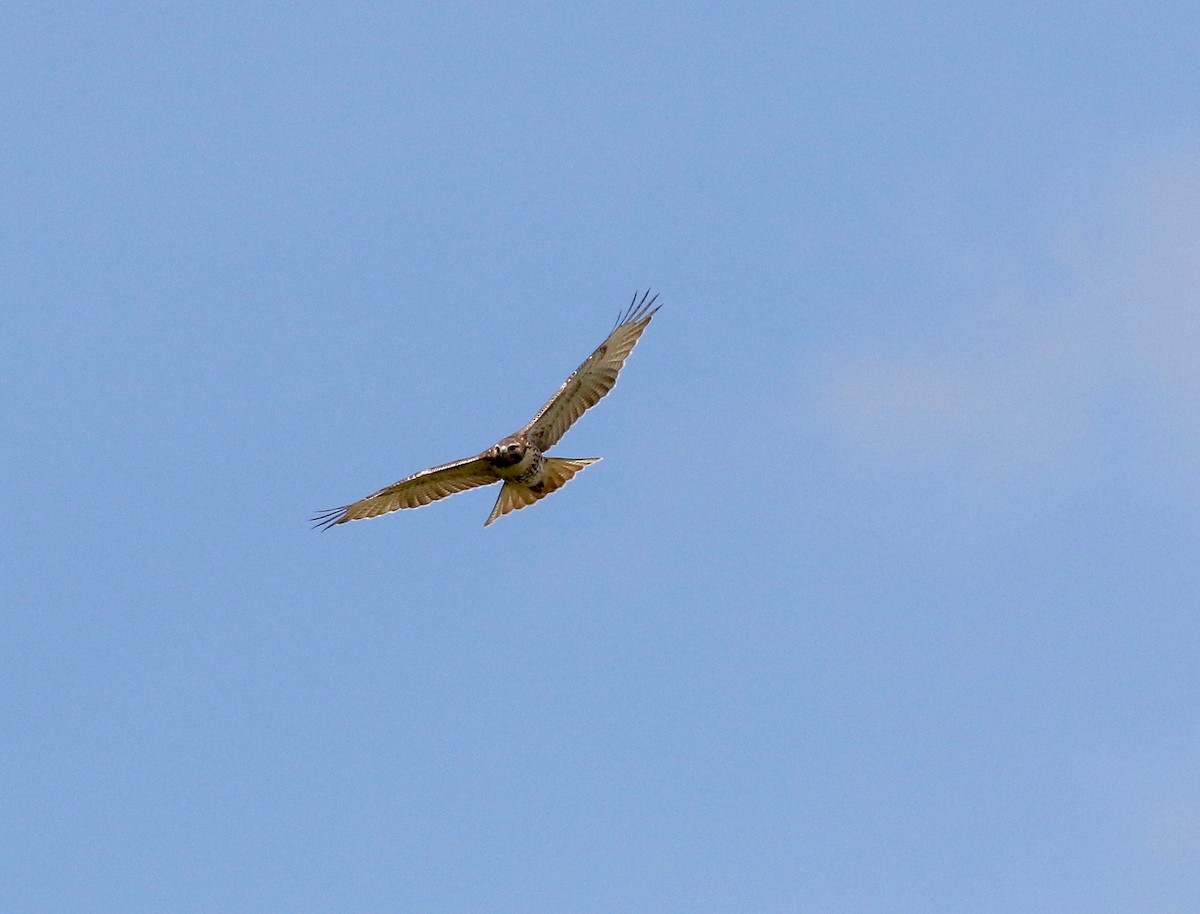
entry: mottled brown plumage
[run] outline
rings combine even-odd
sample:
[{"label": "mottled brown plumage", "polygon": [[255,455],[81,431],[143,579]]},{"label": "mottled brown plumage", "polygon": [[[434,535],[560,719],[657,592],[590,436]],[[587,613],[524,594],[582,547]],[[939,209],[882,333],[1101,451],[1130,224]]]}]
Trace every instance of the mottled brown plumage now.
[{"label": "mottled brown plumage", "polygon": [[637,294],[604,342],[583,362],[526,426],[476,456],[423,470],[352,504],[322,512],[313,519],[315,526],[323,528],[426,504],[467,489],[503,482],[501,491],[485,525],[514,510],[529,506],[562,486],[578,472],[601,458],[559,458],[546,456],[544,452],[557,443],[576,420],[614,387],[619,371],[658,308],[648,291],[639,300]]}]

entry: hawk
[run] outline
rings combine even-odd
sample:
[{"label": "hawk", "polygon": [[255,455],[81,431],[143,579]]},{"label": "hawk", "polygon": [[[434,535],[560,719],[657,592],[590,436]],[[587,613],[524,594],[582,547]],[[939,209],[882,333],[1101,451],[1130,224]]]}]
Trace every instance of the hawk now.
[{"label": "hawk", "polygon": [[339,524],[424,505],[462,491],[499,482],[503,485],[484,527],[507,513],[529,506],[563,486],[572,476],[601,458],[563,458],[546,456],[545,452],[558,442],[575,421],[614,387],[621,368],[658,309],[657,298],[647,291],[639,301],[637,293],[604,342],[581,364],[527,425],[475,456],[420,471],[350,505],[324,511],[312,519],[315,527],[327,529]]}]

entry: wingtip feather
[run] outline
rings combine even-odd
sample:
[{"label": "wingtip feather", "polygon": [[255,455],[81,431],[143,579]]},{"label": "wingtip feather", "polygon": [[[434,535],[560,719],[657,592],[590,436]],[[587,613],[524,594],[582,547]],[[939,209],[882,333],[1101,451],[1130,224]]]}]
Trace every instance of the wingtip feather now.
[{"label": "wingtip feather", "polygon": [[330,529],[335,525],[345,522],[349,518],[346,516],[347,506],[325,510],[320,512],[310,520],[313,529],[321,529],[325,530]]},{"label": "wingtip feather", "polygon": [[638,301],[638,292],[635,292],[628,308],[618,315],[618,319],[612,330],[624,325],[634,323],[648,322],[662,305],[654,305],[659,296],[657,292],[652,296],[648,288]]}]

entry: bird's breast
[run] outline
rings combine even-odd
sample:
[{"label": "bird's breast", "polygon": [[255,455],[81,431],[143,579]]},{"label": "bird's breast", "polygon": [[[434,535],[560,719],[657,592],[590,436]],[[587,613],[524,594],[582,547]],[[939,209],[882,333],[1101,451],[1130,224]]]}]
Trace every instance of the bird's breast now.
[{"label": "bird's breast", "polygon": [[527,486],[532,485],[539,481],[542,475],[544,466],[544,459],[540,451],[533,447],[529,447],[525,454],[519,462],[509,467],[497,467],[496,471],[505,480]]}]

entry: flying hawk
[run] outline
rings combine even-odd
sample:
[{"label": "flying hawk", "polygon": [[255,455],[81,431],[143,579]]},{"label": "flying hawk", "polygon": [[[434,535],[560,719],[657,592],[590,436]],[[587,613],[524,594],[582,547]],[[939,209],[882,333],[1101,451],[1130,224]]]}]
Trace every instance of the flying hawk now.
[{"label": "flying hawk", "polygon": [[647,290],[639,302],[637,293],[604,342],[583,362],[526,426],[476,456],[423,470],[354,503],[320,513],[313,520],[315,527],[327,528],[350,521],[371,518],[400,509],[415,508],[468,489],[503,482],[500,492],[485,527],[503,515],[530,505],[566,484],[575,474],[601,458],[562,458],[545,456],[545,452],[559,441],[572,424],[615,386],[618,373],[659,307]]}]

